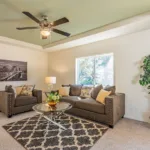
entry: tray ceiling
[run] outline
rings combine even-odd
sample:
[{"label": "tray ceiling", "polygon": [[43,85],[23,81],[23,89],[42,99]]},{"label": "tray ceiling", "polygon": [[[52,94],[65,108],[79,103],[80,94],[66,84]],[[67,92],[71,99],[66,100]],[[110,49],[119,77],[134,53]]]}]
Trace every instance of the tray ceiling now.
[{"label": "tray ceiling", "polygon": [[40,38],[40,30],[32,30],[20,31],[16,30],[16,27],[33,26],[37,24],[22,14],[22,11],[28,11],[40,19],[42,15],[47,15],[50,21],[54,21],[63,17],[67,17],[71,22],[58,26],[57,28],[67,32],[71,33],[72,36],[86,32],[87,32],[96,28],[99,28],[105,25],[109,24],[141,14],[150,10],[150,0],[110,0],[0,0],[0,36],[3,36],[22,41],[42,46],[59,41],[66,38],[66,37],[60,35],[52,32],[52,39],[42,40]]}]

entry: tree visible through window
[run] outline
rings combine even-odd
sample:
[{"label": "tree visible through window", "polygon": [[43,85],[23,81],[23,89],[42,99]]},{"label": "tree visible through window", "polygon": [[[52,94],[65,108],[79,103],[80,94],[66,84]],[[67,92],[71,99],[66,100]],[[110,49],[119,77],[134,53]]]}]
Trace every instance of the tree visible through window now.
[{"label": "tree visible through window", "polygon": [[113,85],[114,83],[114,60],[112,52],[111,54],[99,55],[91,56],[87,57],[79,58],[76,59],[76,82],[77,84],[90,85],[96,85],[101,84],[105,86],[108,85]]}]

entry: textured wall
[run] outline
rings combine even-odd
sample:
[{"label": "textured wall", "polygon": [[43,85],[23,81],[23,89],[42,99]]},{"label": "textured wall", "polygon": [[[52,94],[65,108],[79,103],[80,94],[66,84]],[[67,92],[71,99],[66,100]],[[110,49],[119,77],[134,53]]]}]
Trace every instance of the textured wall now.
[{"label": "textured wall", "polygon": [[54,88],[59,88],[61,84],[75,83],[75,58],[85,56],[96,55],[94,54],[114,53],[115,68],[115,83],[118,92],[124,92],[126,95],[126,117],[138,120],[145,121],[149,122],[150,110],[150,98],[141,86],[137,83],[139,72],[139,68],[141,60],[144,56],[150,54],[150,41],[149,43],[150,35],[150,30],[142,32],[112,39],[101,41],[95,43],[74,48],[63,51],[60,51],[49,53],[49,75],[57,76],[57,83]]},{"label": "textured wall", "polygon": [[5,86],[11,84],[15,86],[25,84],[35,84],[37,89],[45,89],[46,87],[44,80],[45,76],[47,76],[48,70],[48,54],[44,52],[33,50],[28,48],[24,48],[20,46],[17,46],[8,44],[4,44],[0,43],[0,59],[12,60],[19,61],[23,61],[27,62],[28,80],[29,81],[22,81],[0,82],[0,90],[3,90]]}]

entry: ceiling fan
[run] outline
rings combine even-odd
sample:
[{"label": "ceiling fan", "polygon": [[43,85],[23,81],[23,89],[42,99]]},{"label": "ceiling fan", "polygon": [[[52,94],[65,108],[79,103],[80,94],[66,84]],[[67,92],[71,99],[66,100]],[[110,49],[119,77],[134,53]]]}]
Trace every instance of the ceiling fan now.
[{"label": "ceiling fan", "polygon": [[43,16],[43,20],[41,21],[35,17],[30,13],[25,11],[21,12],[24,14],[37,23],[38,23],[38,26],[32,27],[34,26],[30,27],[18,27],[15,29],[20,30],[25,30],[36,29],[40,29],[40,32],[42,39],[47,39],[48,37],[51,33],[51,31],[55,32],[56,33],[61,34],[61,35],[69,37],[70,35],[71,34],[57,29],[53,27],[66,23],[70,21],[65,17],[57,20],[53,22],[49,22],[48,19],[48,17],[47,16]]}]

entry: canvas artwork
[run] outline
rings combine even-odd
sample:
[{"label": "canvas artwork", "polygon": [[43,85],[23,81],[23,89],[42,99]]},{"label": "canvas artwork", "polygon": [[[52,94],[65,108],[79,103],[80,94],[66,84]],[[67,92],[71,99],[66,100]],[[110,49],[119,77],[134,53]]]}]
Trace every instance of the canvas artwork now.
[{"label": "canvas artwork", "polygon": [[0,58],[0,81],[26,81],[27,79],[27,62],[16,61],[6,60],[1,60]]}]

